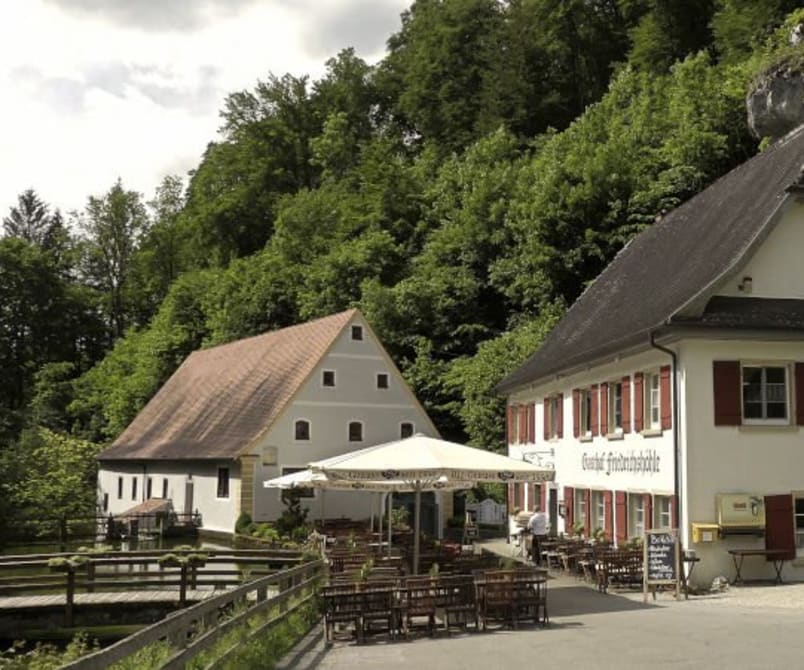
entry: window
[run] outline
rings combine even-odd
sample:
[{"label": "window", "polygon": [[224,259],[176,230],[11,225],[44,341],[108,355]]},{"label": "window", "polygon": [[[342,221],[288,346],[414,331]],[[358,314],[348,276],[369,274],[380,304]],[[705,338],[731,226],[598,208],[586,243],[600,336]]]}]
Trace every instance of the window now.
[{"label": "window", "polygon": [[645,509],[644,496],[641,494],[629,494],[629,535],[632,537],[643,537],[645,530]]},{"label": "window", "polygon": [[414,434],[414,424],[410,422],[402,422],[400,425],[400,438],[403,439],[410,437]]},{"label": "window", "polygon": [[595,531],[599,528],[604,530],[606,526],[605,513],[605,499],[603,491],[593,491],[592,494],[591,532]]},{"label": "window", "polygon": [[162,487],[162,498],[167,500],[168,496],[168,480],[167,478],[163,478]]},{"label": "window", "polygon": [[613,382],[609,384],[609,398],[608,406],[609,410],[608,423],[608,429],[610,434],[617,434],[622,433],[623,429],[622,410],[622,382]]},{"label": "window", "polygon": [[645,373],[644,380],[644,428],[654,430],[661,429],[661,403],[660,380],[659,372]]},{"label": "window", "polygon": [[304,419],[295,421],[294,435],[294,439],[298,441],[310,441],[310,422]]},{"label": "window", "polygon": [[586,514],[587,496],[587,491],[582,489],[578,491],[576,488],[574,495],[574,507],[573,518],[574,524],[582,524],[585,528],[587,518]]},{"label": "window", "polygon": [[104,492],[103,496],[102,509],[103,512],[107,512],[109,507],[109,494]]},{"label": "window", "polygon": [[119,478],[118,476],[118,481],[117,498],[119,499],[123,499],[124,479],[121,475]]},{"label": "window", "polygon": [[152,477],[148,476],[146,482],[146,499],[151,499],[152,497],[153,485]]},{"label": "window", "polygon": [[376,383],[377,389],[389,389],[389,375],[386,373],[377,373],[376,378]]},{"label": "window", "polygon": [[363,426],[362,422],[358,421],[353,421],[348,423],[348,440],[351,442],[363,442]]},{"label": "window", "polygon": [[788,416],[787,403],[787,368],[783,366],[768,367],[750,366],[742,366],[742,408],[744,420],[769,421],[786,421]]},{"label": "window", "polygon": [[132,478],[131,495],[131,499],[135,501],[137,500],[137,493],[138,485],[137,487],[138,481],[136,476]]},{"label": "window", "polygon": [[229,497],[229,467],[219,467],[217,471],[217,498],[224,499]]},{"label": "window", "polygon": [[796,497],[794,501],[795,540],[798,554],[804,553],[804,497]]},{"label": "window", "polygon": [[654,527],[659,528],[670,528],[672,523],[671,516],[671,498],[668,496],[658,496],[654,496]]},{"label": "window", "polygon": [[363,341],[363,327],[360,325],[351,325],[351,339],[357,341]]},{"label": "window", "polygon": [[[315,494],[314,489],[310,487],[293,487],[292,491],[300,498],[314,498]],[[302,467],[284,467],[280,470],[282,475],[287,475],[307,469]]]},{"label": "window", "polygon": [[580,392],[580,437],[587,437],[591,436],[591,406],[592,400],[590,389],[585,389]]},{"label": "window", "polygon": [[322,387],[335,387],[335,370],[324,370],[322,373]]}]

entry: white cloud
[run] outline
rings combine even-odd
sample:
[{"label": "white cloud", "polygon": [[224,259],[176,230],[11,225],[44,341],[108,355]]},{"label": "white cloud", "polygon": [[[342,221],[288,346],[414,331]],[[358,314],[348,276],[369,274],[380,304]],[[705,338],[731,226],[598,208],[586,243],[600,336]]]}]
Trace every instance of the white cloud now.
[{"label": "white cloud", "polygon": [[[163,175],[195,168],[207,143],[217,137],[218,113],[226,93],[251,87],[270,73],[321,76],[326,58],[346,46],[355,45],[360,55],[370,61],[381,57],[385,40],[398,26],[398,16],[406,4],[399,0],[328,0],[320,5],[300,0],[177,1],[83,0],[17,0],[3,4],[0,10],[0,154],[0,216],[4,216],[25,188],[35,188],[46,201],[65,210],[82,209],[88,196],[104,193],[119,176],[127,188],[138,190],[149,199]],[[363,31],[354,19],[361,11],[366,20]],[[378,27],[389,26],[385,35]]]}]

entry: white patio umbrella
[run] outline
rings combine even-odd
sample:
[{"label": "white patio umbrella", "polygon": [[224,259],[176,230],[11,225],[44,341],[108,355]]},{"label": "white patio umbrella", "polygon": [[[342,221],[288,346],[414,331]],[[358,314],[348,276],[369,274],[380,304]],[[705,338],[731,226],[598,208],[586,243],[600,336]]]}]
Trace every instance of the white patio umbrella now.
[{"label": "white patio umbrella", "polygon": [[417,434],[411,437],[362,449],[357,451],[310,464],[312,472],[326,475],[331,480],[371,483],[405,481],[415,494],[414,553],[413,572],[418,574],[421,495],[422,491],[456,487],[467,488],[481,482],[541,482],[554,479],[554,471],[541,468],[530,463],[480,449]]}]

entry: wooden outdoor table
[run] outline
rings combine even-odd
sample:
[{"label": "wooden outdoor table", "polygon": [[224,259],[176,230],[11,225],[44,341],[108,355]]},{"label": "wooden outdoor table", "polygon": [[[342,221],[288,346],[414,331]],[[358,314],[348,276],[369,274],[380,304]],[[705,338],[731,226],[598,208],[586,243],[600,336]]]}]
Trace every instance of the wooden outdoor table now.
[{"label": "wooden outdoor table", "polygon": [[789,560],[790,550],[780,549],[763,549],[756,548],[752,549],[731,549],[727,551],[732,557],[736,571],[736,575],[732,583],[734,585],[746,583],[742,577],[741,572],[744,558],[748,556],[761,556],[773,562],[776,575],[774,582],[776,584],[783,584],[781,573],[785,561]]}]

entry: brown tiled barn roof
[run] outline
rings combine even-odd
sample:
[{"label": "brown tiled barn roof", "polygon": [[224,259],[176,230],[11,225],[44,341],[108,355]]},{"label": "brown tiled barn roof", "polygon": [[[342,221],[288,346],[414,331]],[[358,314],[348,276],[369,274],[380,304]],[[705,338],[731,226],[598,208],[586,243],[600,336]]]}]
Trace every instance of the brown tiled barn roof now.
[{"label": "brown tiled barn roof", "polygon": [[[508,393],[524,385],[535,383],[629,349],[647,345],[651,331],[681,323],[690,325],[689,305],[707,295],[767,233],[775,212],[789,191],[800,192],[803,184],[800,179],[804,153],[804,130],[803,126],[730,172],[633,239],[575,302],[532,357],[498,384],[498,392]],[[724,304],[720,302],[707,314],[703,314],[704,302],[694,315],[713,320],[713,311],[722,311]],[[757,306],[744,303],[739,306],[740,319]],[[728,309],[737,310],[737,303],[731,303]]]},{"label": "brown tiled barn roof", "polygon": [[99,455],[99,460],[138,459],[225,459],[237,457],[272,424],[330,347],[338,335],[358,312],[350,310],[341,313],[287,328],[192,353],[109,448]]}]

